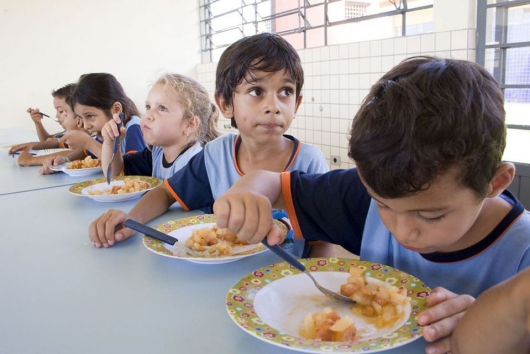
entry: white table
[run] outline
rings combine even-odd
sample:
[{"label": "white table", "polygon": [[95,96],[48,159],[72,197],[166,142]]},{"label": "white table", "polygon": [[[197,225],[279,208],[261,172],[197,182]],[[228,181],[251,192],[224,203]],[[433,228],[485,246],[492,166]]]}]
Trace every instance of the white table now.
[{"label": "white table", "polygon": [[[98,353],[172,353],[266,353],[291,354],[295,352],[272,345],[249,335],[233,323],[226,311],[225,300],[228,290],[241,278],[256,269],[280,261],[273,253],[267,252],[234,262],[214,266],[191,263],[159,256],[149,251],[143,246],[139,235],[108,249],[95,249],[88,240],[87,229],[90,222],[110,207],[129,211],[136,201],[117,203],[99,203],[87,198],[70,195],[66,186],[0,195],[0,214],[2,218],[0,257],[0,352],[12,354],[41,353],[65,354]],[[421,339],[410,344],[387,352],[391,354],[405,354],[423,353],[425,342]],[[177,208],[150,223],[154,226],[166,221],[196,214],[184,212]]]}]

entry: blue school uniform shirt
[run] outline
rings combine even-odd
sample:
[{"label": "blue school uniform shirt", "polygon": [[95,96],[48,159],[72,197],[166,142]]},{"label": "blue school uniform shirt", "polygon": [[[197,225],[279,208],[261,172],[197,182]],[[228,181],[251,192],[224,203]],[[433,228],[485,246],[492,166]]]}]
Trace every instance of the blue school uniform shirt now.
[{"label": "blue school uniform shirt", "polygon": [[509,278],[530,265],[530,214],[508,190],[500,196],[513,205],[512,209],[490,234],[477,244],[460,251],[443,253],[420,254],[409,250],[400,245],[382,222],[374,202],[370,197],[361,182],[356,169],[337,170],[321,175],[310,175],[297,172],[283,173],[281,177],[284,202],[296,236],[311,241],[319,240],[338,244],[353,253],[359,255],[361,259],[390,266],[404,271],[420,279],[432,288],[440,286],[458,294],[468,294],[476,297],[485,290]]},{"label": "blue school uniform shirt", "polygon": [[124,168],[124,175],[139,175],[156,177],[162,179],[166,179],[170,177],[175,173],[186,165],[192,157],[202,150],[202,146],[198,142],[193,145],[183,150],[179,156],[173,161],[168,163],[165,160],[162,148],[158,146],[154,146],[152,149],[146,148],[141,152],[130,154],[123,156]]},{"label": "blue school uniform shirt", "polygon": [[[167,188],[182,207],[186,210],[195,210],[199,209],[207,213],[212,213],[212,207],[214,200],[226,192],[243,174],[237,164],[236,156],[241,142],[241,135],[228,134],[217,138],[206,145],[203,150],[193,157],[186,167],[177,172],[171,177],[164,181]],[[288,171],[299,170],[311,173],[321,173],[330,170],[321,151],[310,145],[302,143],[297,139],[289,135],[283,135],[294,142],[294,147],[289,162],[284,170]]]},{"label": "blue school uniform shirt", "polygon": [[126,130],[126,134],[124,138],[121,143],[121,151],[122,155],[130,154],[131,153],[142,152],[147,146],[144,140],[143,135],[140,124],[141,118],[137,116],[132,116],[128,123],[125,126]]}]

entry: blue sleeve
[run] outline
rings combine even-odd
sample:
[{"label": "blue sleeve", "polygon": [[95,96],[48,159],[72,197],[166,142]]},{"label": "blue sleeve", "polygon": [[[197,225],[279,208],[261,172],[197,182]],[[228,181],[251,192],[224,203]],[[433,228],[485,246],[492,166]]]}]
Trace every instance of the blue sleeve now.
[{"label": "blue sleeve", "polygon": [[140,152],[129,154],[123,156],[124,168],[124,174],[127,175],[152,176],[152,152],[147,148],[145,148]]},{"label": "blue sleeve", "polygon": [[199,209],[206,213],[213,213],[212,208],[214,200],[210,185],[210,183],[206,169],[204,154],[204,150],[202,150],[191,158],[187,165],[175,173],[174,175],[167,179],[167,183],[171,189],[170,191],[178,202],[181,204],[184,209],[193,210]]},{"label": "blue sleeve", "polygon": [[124,145],[124,150],[122,150],[122,153],[127,154],[133,152],[139,152],[143,151],[146,146],[141,129],[140,125],[134,124],[127,128],[126,135],[124,139],[125,144]]},{"label": "blue sleeve", "polygon": [[354,254],[360,254],[361,244],[365,222],[371,199],[360,179],[356,169],[335,170],[322,174],[308,174],[298,171],[291,172],[291,194],[297,221],[304,238],[308,241],[323,241],[340,245]]}]

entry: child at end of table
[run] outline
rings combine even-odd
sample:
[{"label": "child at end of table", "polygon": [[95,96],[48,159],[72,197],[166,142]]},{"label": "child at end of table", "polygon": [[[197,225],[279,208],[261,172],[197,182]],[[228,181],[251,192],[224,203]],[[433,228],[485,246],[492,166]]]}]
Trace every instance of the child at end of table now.
[{"label": "child at end of table", "polygon": [[424,327],[424,337],[430,344],[425,348],[429,354],[450,352],[451,335],[457,322],[480,293],[530,266],[530,214],[507,189],[514,177],[515,165],[501,161],[506,141],[506,131],[502,92],[492,76],[482,67],[472,62],[428,57],[416,57],[404,61],[385,74],[372,88],[354,118],[350,133],[349,154],[357,168],[346,170],[336,170],[320,175],[311,175],[296,171],[282,174],[265,171],[257,171],[242,178],[223,196],[215,200],[214,209],[219,227],[228,227],[242,239],[255,243],[267,235],[270,244],[281,242],[281,236],[271,219],[271,207],[286,207],[296,236],[312,241],[318,240],[338,244],[365,260],[394,267],[417,277],[433,288],[428,300],[429,308],[418,315],[418,323]]},{"label": "child at end of table", "polygon": [[[52,90],[53,104],[56,111],[56,118],[58,123],[62,125],[61,122],[67,113],[66,112],[66,102],[67,98],[70,94],[72,89],[75,84],[68,84],[56,90]],[[55,139],[61,137],[65,131],[59,133],[53,134],[49,134],[44,126],[42,122],[44,115],[39,109],[28,108],[27,111],[29,114],[35,125],[38,137],[41,142],[51,139]]]},{"label": "child at end of table", "polygon": [[83,118],[84,129],[89,133],[77,131],[68,132],[59,140],[74,149],[81,149],[85,151],[84,156],[71,155],[46,160],[41,170],[42,174],[54,173],[49,167],[63,163],[68,159],[73,160],[90,156],[96,159],[100,159],[103,139],[101,135],[101,131],[106,123],[112,119],[112,108],[118,109],[124,113],[124,122],[127,133],[120,148],[123,154],[141,151],[146,147],[140,128],[140,119],[137,107],[126,94],[122,86],[113,75],[106,73],[89,73],[80,77],[68,101],[75,113]]},{"label": "child at end of table", "polygon": [[468,309],[463,317],[459,322],[452,337],[451,349],[453,354],[470,354],[479,353],[483,354],[518,353],[530,353],[530,269],[526,269],[508,280],[489,289],[479,296],[473,305]]},{"label": "child at end of table", "polygon": [[[150,90],[146,102],[146,111],[141,120],[141,127],[144,139],[150,147],[146,147],[140,152],[124,155],[118,151],[112,162],[111,173],[114,177],[121,173],[128,175],[145,175],[164,179],[169,177],[186,165],[193,156],[203,149],[204,145],[220,135],[217,129],[218,113],[216,108],[211,102],[207,91],[200,83],[186,76],[177,74],[165,74],[158,79]],[[104,140],[101,159],[104,173],[107,174],[107,167],[111,159],[114,142],[118,134],[117,124],[121,121],[116,113],[114,119],[105,124],[102,134]],[[120,131],[120,140],[125,136],[126,130],[122,127]]]},{"label": "child at end of table", "polygon": [[304,80],[301,62],[296,50],[280,36],[268,33],[242,38],[227,48],[220,58],[216,74],[216,103],[225,117],[230,118],[239,130],[239,134],[226,134],[210,142],[181,169],[164,181],[162,185],[146,193],[129,213],[117,210],[109,210],[93,222],[89,228],[89,237],[95,247],[109,247],[134,235],[135,231],[123,227],[123,222],[129,217],[141,222],[147,222],[164,213],[177,201],[186,210],[200,209],[209,213],[215,199],[226,191],[236,181],[251,171],[265,169],[278,172],[296,170],[317,173],[326,172],[328,168],[323,154],[315,147],[302,143],[294,137],[285,134],[294,118],[302,99],[301,92]]},{"label": "child at end of table", "polygon": [[[51,138],[45,141],[33,142],[25,143],[14,146],[9,150],[9,154],[14,155],[18,153],[18,164],[21,166],[41,166],[47,159],[54,158],[58,156],[65,156],[71,154],[73,150],[67,150],[56,152],[50,154],[33,156],[30,152],[32,150],[57,149],[68,149],[69,147],[65,144],[60,142],[59,138]],[[65,103],[61,106],[65,113],[60,115],[59,122],[66,132],[75,130],[84,131],[82,118],[76,115],[68,103]],[[63,89],[71,91],[75,84],[69,84],[57,91],[57,92]],[[67,99],[68,95],[64,98]]]}]

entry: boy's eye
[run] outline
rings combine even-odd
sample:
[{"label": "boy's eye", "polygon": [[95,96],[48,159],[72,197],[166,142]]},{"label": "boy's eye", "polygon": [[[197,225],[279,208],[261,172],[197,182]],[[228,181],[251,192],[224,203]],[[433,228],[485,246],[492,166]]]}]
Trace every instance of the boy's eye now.
[{"label": "boy's eye", "polygon": [[160,107],[159,105],[159,110],[162,111],[167,111],[167,108],[166,107],[161,105]]},{"label": "boy's eye", "polygon": [[291,96],[294,92],[295,91],[291,88],[287,87],[283,89],[282,88],[281,95],[287,97]]},{"label": "boy's eye", "polygon": [[254,88],[250,90],[249,93],[252,96],[256,96],[256,97],[260,95],[262,93],[261,89],[257,88]]},{"label": "boy's eye", "polygon": [[435,217],[427,217],[423,216],[420,214],[418,214],[418,217],[422,220],[428,223],[433,223],[441,221],[445,216],[445,214]]},{"label": "boy's eye", "polygon": [[145,105],[145,109],[148,110],[150,110],[151,106],[150,108],[150,105]]}]

